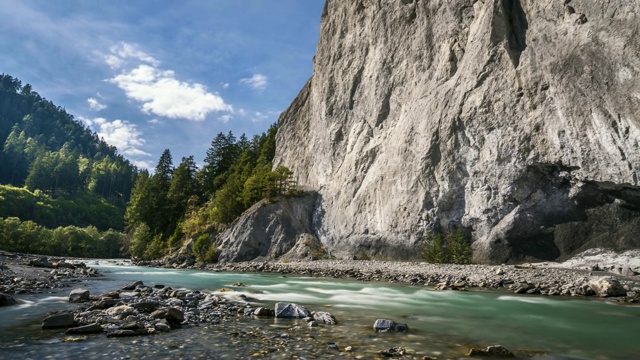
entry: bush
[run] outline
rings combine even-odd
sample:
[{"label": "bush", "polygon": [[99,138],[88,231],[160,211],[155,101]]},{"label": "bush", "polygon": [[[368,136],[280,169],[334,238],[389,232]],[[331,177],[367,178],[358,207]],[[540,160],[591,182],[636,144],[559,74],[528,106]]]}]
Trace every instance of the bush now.
[{"label": "bush", "polygon": [[471,261],[472,251],[470,243],[466,241],[466,237],[461,227],[448,231],[444,236],[440,233],[428,233],[421,243],[421,257],[431,263],[442,263],[469,264]]},{"label": "bush", "polygon": [[193,251],[196,256],[198,261],[205,262],[216,262],[218,258],[219,252],[216,246],[210,240],[208,234],[203,234],[196,240],[193,247]]}]

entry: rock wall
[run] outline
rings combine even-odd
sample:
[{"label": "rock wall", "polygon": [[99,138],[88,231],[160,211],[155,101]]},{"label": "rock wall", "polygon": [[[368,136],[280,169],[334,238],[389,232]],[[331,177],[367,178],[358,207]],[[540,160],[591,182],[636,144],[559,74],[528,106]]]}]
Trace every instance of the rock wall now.
[{"label": "rock wall", "polygon": [[328,0],[322,15],[321,31],[312,77],[279,121],[275,166],[286,165],[298,175],[301,183],[318,191],[310,230],[334,256],[399,259],[415,257],[415,243],[426,230],[441,231],[461,224],[472,234],[475,261],[496,263],[529,260],[557,260],[596,245],[620,249],[640,247],[640,195],[638,174],[640,169],[640,1],[553,0]]},{"label": "rock wall", "polygon": [[[272,201],[261,201],[248,210],[225,231],[216,236],[216,245],[220,251],[219,262],[232,262],[256,260],[268,261],[286,255],[293,258],[311,255],[302,251],[306,244],[313,245],[315,238],[312,234],[312,220],[311,216],[318,195],[313,192],[308,192],[301,195],[276,199]],[[295,247],[299,250],[296,255],[290,251]]]}]

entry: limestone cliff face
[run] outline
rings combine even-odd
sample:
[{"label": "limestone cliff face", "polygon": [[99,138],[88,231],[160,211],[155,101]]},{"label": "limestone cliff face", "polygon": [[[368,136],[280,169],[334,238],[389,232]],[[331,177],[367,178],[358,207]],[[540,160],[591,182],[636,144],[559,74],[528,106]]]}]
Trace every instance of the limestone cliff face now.
[{"label": "limestone cliff face", "polygon": [[640,193],[638,189],[640,165],[640,1],[549,0],[328,0],[322,18],[321,33],[312,77],[280,120],[275,165],[287,165],[299,176],[300,182],[320,193],[314,208],[312,230],[327,250],[338,257],[409,258],[415,255],[415,242],[426,230],[462,225],[471,233],[477,262],[502,262],[529,259],[560,259],[591,246],[632,247],[640,246]]}]

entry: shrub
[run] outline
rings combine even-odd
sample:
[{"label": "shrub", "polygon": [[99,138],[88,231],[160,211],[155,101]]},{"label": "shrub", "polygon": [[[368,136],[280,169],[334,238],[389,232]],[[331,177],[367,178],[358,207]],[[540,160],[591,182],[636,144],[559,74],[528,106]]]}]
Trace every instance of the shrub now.
[{"label": "shrub", "polygon": [[448,231],[445,235],[438,233],[427,233],[426,238],[421,241],[421,257],[431,263],[443,263],[468,264],[471,262],[472,250],[469,242],[467,242],[465,234],[461,227],[456,228],[458,229]]}]

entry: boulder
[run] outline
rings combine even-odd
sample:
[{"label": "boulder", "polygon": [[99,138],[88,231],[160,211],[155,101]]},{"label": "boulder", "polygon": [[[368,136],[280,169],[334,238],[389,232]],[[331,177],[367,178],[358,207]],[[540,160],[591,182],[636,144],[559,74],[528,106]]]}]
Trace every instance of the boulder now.
[{"label": "boulder", "polygon": [[319,323],[334,325],[338,324],[338,322],[335,317],[331,314],[327,312],[314,312],[313,314],[312,312],[313,319]]},{"label": "boulder", "polygon": [[118,306],[112,307],[106,310],[105,313],[110,316],[119,316],[124,317],[135,313],[135,309],[132,307],[128,305],[122,305]]},{"label": "boulder", "polygon": [[165,307],[157,310],[150,314],[151,317],[155,319],[165,319],[170,325],[174,326],[178,325],[184,321],[184,315],[182,311],[172,307]]},{"label": "boulder", "polygon": [[74,313],[65,313],[63,314],[59,314],[51,315],[43,320],[42,325],[42,329],[50,329],[69,328],[74,325]]},{"label": "boulder", "polygon": [[140,312],[145,313],[150,313],[158,309],[160,305],[157,301],[144,301],[137,303],[133,304],[133,307]]},{"label": "boulder", "polygon": [[391,320],[385,319],[377,319],[373,325],[373,329],[377,332],[407,332],[409,329],[408,325],[403,323],[397,323]]},{"label": "boulder", "polygon": [[137,286],[142,286],[144,285],[142,281],[135,281],[135,282],[124,286],[122,289],[122,290],[129,291],[135,290]]},{"label": "boulder", "polygon": [[288,303],[278,302],[275,306],[275,316],[278,318],[304,318],[310,316],[310,313],[304,306],[292,303]]},{"label": "boulder", "polygon": [[274,316],[275,314],[274,310],[269,308],[262,307],[258,307],[253,311],[253,315],[258,316]]},{"label": "boulder", "polygon": [[8,295],[1,293],[0,294],[0,307],[7,306],[9,306],[17,304],[17,301],[12,297]]},{"label": "boulder", "polygon": [[74,303],[78,303],[85,302],[89,300],[90,300],[90,293],[88,290],[84,289],[73,289],[69,295],[69,302]]},{"label": "boulder", "polygon": [[487,347],[483,349],[477,348],[472,348],[467,355],[471,357],[486,357],[509,358],[513,358],[514,354],[507,349],[500,345],[493,345]]},{"label": "boulder", "polygon": [[604,297],[609,297],[626,296],[627,292],[617,279],[610,277],[598,277],[590,280],[588,286],[595,292],[597,296]]},{"label": "boulder", "polygon": [[91,324],[78,327],[68,329],[65,334],[91,334],[98,333],[102,332],[102,327],[100,324],[95,323]]}]

